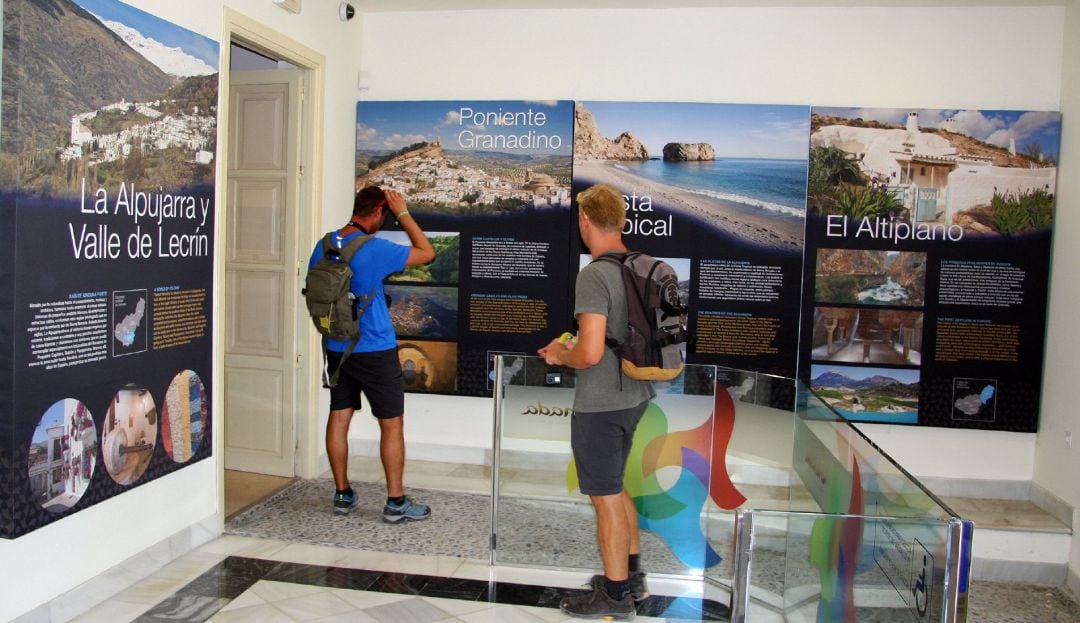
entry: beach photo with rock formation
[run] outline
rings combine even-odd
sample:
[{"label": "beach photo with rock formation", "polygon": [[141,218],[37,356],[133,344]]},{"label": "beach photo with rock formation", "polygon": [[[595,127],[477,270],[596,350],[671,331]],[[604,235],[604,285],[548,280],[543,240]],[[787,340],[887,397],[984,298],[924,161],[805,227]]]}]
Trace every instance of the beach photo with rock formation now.
[{"label": "beach photo with rock formation", "polygon": [[603,181],[619,189],[627,199],[627,234],[653,237],[679,236],[675,222],[706,229],[744,245],[782,251],[794,251],[802,248],[805,207],[806,152],[808,108],[796,106],[578,101],[575,112],[574,169],[575,190]]},{"label": "beach photo with rock formation", "polygon": [[478,215],[569,207],[573,139],[572,102],[564,101],[362,101],[357,104],[355,189],[370,185],[397,190],[406,196],[412,211],[450,215]]},{"label": "beach photo with rock formation", "polygon": [[902,224],[901,231],[922,232],[922,239],[957,239],[962,235],[1017,235],[1052,227],[1061,123],[1060,113],[1035,111],[870,109],[816,107],[812,110],[808,190],[808,204],[812,214],[839,215],[853,219],[879,219]]}]

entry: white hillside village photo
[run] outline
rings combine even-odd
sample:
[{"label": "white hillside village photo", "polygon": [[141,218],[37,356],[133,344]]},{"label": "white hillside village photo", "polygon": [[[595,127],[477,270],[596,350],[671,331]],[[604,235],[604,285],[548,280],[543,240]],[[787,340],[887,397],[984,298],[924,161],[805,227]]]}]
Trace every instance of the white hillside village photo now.
[{"label": "white hillside village photo", "polygon": [[[95,110],[77,113],[71,116],[70,144],[59,153],[63,162],[87,157],[87,164],[92,165],[116,161],[130,156],[136,147],[142,154],[179,146],[189,151],[191,162],[206,165],[213,161],[213,151],[216,134],[216,110],[200,110],[198,106],[193,106],[190,112],[165,112],[167,106],[175,111],[184,107],[183,101],[159,99],[141,102],[128,102],[122,99]],[[212,75],[217,71],[202,61],[186,53],[180,47],[169,47],[119,22],[98,17],[100,21],[140,54],[167,74],[180,78]],[[95,133],[90,125],[98,118],[111,115],[122,128],[113,132]]]}]

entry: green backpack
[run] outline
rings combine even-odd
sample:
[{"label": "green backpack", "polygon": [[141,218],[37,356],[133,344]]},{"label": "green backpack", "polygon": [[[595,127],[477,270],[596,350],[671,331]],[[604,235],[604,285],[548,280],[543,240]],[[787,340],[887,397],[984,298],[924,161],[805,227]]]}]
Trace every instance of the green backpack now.
[{"label": "green backpack", "polygon": [[323,257],[309,269],[306,279],[306,284],[302,291],[308,310],[316,329],[323,336],[324,348],[328,339],[351,342],[337,369],[328,377],[324,364],[323,387],[331,388],[335,386],[342,366],[354,349],[360,338],[359,319],[372,301],[372,293],[358,297],[351,291],[350,284],[353,273],[350,266],[351,258],[372,236],[368,235],[356,237],[339,250],[333,243],[334,232],[329,232],[323,239]]}]

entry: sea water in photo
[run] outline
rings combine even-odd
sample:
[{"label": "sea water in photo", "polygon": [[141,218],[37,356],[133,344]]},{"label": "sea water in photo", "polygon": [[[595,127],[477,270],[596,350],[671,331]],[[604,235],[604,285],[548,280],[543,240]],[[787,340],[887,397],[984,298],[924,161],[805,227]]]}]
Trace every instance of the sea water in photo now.
[{"label": "sea water in photo", "polygon": [[768,216],[784,216],[802,219],[805,213],[805,194],[807,174],[807,160],[744,158],[719,158],[712,161],[688,162],[668,162],[658,159],[636,162],[621,162],[618,166],[636,175],[690,192],[737,204],[745,209],[751,209]]}]

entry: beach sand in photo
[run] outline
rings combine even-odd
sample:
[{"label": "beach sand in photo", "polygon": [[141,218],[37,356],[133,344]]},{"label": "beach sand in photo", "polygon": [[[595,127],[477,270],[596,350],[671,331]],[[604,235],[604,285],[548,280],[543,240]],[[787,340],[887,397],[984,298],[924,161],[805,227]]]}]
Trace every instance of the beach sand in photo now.
[{"label": "beach sand in photo", "polygon": [[803,244],[803,227],[800,220],[779,216],[775,218],[751,213],[752,207],[742,209],[729,202],[714,198],[689,192],[635,175],[628,171],[616,167],[616,161],[587,161],[574,163],[574,177],[587,180],[591,183],[608,183],[621,190],[632,190],[639,196],[646,195],[651,197],[653,205],[699,218],[712,226],[740,239],[762,246],[789,251],[801,249]]}]

